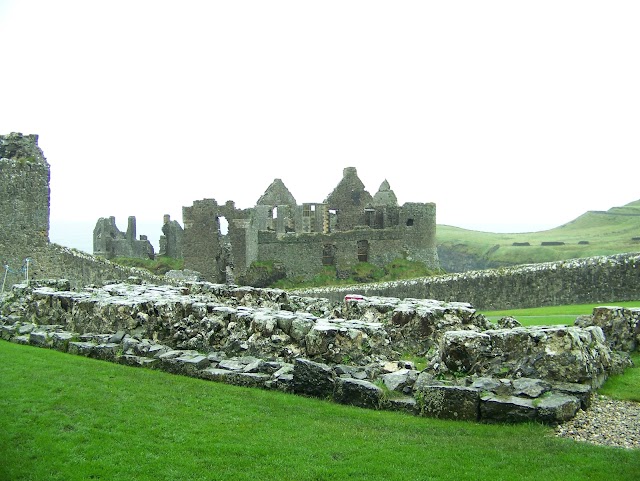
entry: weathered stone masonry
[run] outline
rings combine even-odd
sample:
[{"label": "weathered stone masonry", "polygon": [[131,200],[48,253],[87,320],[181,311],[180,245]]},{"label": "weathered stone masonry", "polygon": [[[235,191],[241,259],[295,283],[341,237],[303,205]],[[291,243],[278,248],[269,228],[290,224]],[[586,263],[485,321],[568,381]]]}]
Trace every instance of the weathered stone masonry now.
[{"label": "weathered stone masonry", "polygon": [[93,248],[94,254],[109,259],[116,257],[128,257],[148,259],[154,259],[154,250],[146,235],[142,235],[137,240],[136,231],[136,220],[134,216],[128,217],[128,227],[124,234],[117,228],[114,216],[107,218],[100,218],[95,226],[93,234]]},{"label": "weathered stone masonry", "polygon": [[23,135],[18,132],[0,137],[0,216],[2,223],[0,230],[0,245],[3,249],[0,253],[4,261],[15,265],[21,263],[24,258],[28,257],[31,245],[43,245],[49,242],[49,212],[50,192],[49,187],[50,167],[37,143],[38,139],[36,135]]},{"label": "weathered stone masonry", "polygon": [[[588,408],[592,389],[600,386],[608,374],[619,371],[629,364],[624,355],[611,351],[615,348],[636,349],[640,340],[640,310],[601,307],[592,317],[579,319],[581,326],[541,326],[525,328],[509,317],[492,326],[468,304],[416,299],[368,298],[341,303],[292,296],[281,290],[267,290],[203,283],[188,283],[178,287],[131,284],[116,284],[72,292],[68,282],[60,280],[29,286],[17,285],[0,305],[0,335],[3,339],[131,365],[159,368],[169,372],[245,386],[276,389],[368,408],[400,410],[424,416],[490,422],[536,421],[554,423],[572,418],[580,408]],[[417,369],[413,361],[401,358],[406,351],[416,353],[428,361],[425,368]]]},{"label": "weathered stone masonry", "polygon": [[93,283],[100,284],[109,279],[126,279],[133,275],[157,282],[163,281],[146,271],[125,268],[96,258],[75,250],[49,243],[50,168],[38,144],[38,136],[12,133],[7,135],[0,135],[0,259],[2,266],[9,265],[10,271],[2,270],[3,277],[7,272],[6,286],[24,281],[26,275],[18,270],[25,264],[25,260],[29,259],[29,275],[30,279],[55,278],[66,278],[71,280],[73,286],[77,288]]},{"label": "weathered stone masonry", "polygon": [[[244,276],[253,262],[260,261],[277,263],[283,267],[288,277],[310,278],[327,265],[342,269],[364,261],[381,266],[399,257],[407,257],[424,263],[431,268],[438,268],[436,241],[436,208],[434,203],[409,203],[399,206],[395,195],[385,180],[374,197],[369,194],[358,177],[355,167],[344,168],[343,179],[323,203],[298,203],[280,179],[275,179],[252,209],[239,210],[230,201],[221,207],[213,198],[194,202],[192,207],[183,207],[185,268],[201,272],[204,279],[215,282],[225,282],[229,266],[237,278]],[[224,216],[230,225],[227,236],[221,235],[219,220]]]},{"label": "weathered stone masonry", "polygon": [[492,310],[586,303],[610,303],[616,301],[631,301],[640,299],[640,253],[631,253],[519,266],[510,268],[494,269],[368,285],[311,289],[296,291],[298,295],[324,297],[337,301],[350,292],[371,296],[385,296],[441,299],[447,301],[459,301],[470,302],[477,309]]}]

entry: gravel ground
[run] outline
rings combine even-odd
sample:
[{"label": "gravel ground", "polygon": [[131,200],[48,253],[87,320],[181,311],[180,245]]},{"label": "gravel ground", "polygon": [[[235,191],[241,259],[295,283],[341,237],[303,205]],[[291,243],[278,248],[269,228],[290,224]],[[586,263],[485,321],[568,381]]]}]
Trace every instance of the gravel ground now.
[{"label": "gravel ground", "polygon": [[580,410],[573,419],[556,427],[556,436],[570,438],[575,440],[599,445],[621,447],[632,449],[640,449],[640,403],[613,400],[604,396],[599,395],[594,397],[590,408],[586,411]]}]

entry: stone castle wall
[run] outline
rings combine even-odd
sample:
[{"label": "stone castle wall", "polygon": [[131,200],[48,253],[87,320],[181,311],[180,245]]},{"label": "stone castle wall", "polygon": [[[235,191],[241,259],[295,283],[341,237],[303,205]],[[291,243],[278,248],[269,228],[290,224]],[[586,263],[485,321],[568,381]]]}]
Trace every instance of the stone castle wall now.
[{"label": "stone castle wall", "polygon": [[[49,188],[50,168],[41,150],[37,145],[38,137],[34,135],[24,135],[16,133],[0,136],[0,216],[2,223],[0,230],[0,246],[11,245],[13,251],[20,255],[30,243],[48,243],[49,235],[49,214],[50,192]],[[0,251],[0,256],[4,256],[6,252]]]},{"label": "stone castle wall", "polygon": [[[269,259],[283,265],[289,277],[297,277],[310,278],[322,269],[326,251],[326,246],[332,246],[331,251],[334,256],[334,264],[339,269],[354,265],[360,261],[358,247],[360,242],[366,242],[367,250],[367,261],[375,265],[385,265],[397,258],[405,249],[407,241],[404,233],[405,229],[371,229],[355,230],[325,234],[300,234],[293,236],[278,237],[275,233],[263,231],[258,233],[258,258],[263,259]],[[437,264],[437,254],[424,249],[419,259],[429,265]]]},{"label": "stone castle wall", "polygon": [[373,296],[386,296],[404,298],[421,298],[468,302],[478,309],[487,310],[497,310],[556,305],[624,301],[640,299],[640,253],[630,253],[514,267],[424,278],[378,284],[302,290],[296,293],[307,296],[325,297],[336,301],[351,293]]},{"label": "stone castle wall", "polygon": [[116,225],[114,216],[107,218],[100,218],[97,222],[93,232],[93,251],[95,255],[110,259],[118,257],[124,257],[146,259],[152,259],[155,257],[154,248],[148,240],[147,236],[143,235],[137,240],[136,231],[136,217],[131,215],[128,219],[128,226],[125,233],[121,232]]},{"label": "stone castle wall", "polygon": [[50,168],[38,144],[38,136],[12,133],[0,136],[0,260],[2,264],[2,282],[5,286],[5,292],[13,284],[35,279],[58,278],[69,279],[75,288],[90,284],[101,284],[108,280],[125,280],[132,275],[157,283],[159,279],[146,271],[122,267],[72,249],[68,249],[49,242]]},{"label": "stone castle wall", "polygon": [[[380,266],[400,257],[406,257],[423,262],[430,268],[439,268],[435,237],[436,231],[436,207],[434,203],[409,203],[399,206],[396,198],[387,181],[383,182],[375,196],[368,194],[354,167],[344,168],[342,180],[324,202],[297,204],[295,199],[280,179],[275,179],[252,209],[237,210],[231,201],[219,206],[213,198],[196,201],[189,207],[183,207],[185,268],[200,272],[205,280],[224,283],[231,267],[237,279],[245,278],[254,262],[272,262],[284,267],[287,277],[309,279],[327,265],[335,266],[339,271],[348,269],[358,262],[367,262]],[[229,223],[229,234],[222,238],[218,221],[224,216]]]}]

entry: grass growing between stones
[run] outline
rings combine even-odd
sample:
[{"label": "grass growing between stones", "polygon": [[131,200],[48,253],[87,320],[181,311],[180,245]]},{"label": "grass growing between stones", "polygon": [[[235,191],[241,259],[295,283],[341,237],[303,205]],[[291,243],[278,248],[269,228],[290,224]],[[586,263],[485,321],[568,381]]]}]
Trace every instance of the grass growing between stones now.
[{"label": "grass growing between stones", "polygon": [[595,307],[604,306],[614,306],[630,308],[640,308],[640,301],[621,301],[623,302],[600,303],[543,307],[494,311],[482,311],[480,312],[493,322],[503,317],[508,316],[515,317],[523,326],[538,325],[554,325],[558,324],[573,325],[576,318],[581,315],[590,315]]},{"label": "grass growing between stones", "polygon": [[110,260],[112,262],[127,267],[143,268],[156,275],[163,275],[172,270],[180,270],[184,268],[184,259],[176,259],[164,256],[160,256],[153,260],[149,259],[118,257]]},{"label": "grass growing between stones", "polygon": [[340,269],[340,276],[335,266],[325,266],[312,278],[306,281],[300,278],[294,279],[281,279],[274,283],[273,287],[285,289],[293,289],[347,285],[355,285],[365,283],[373,283],[432,276],[442,274],[441,269],[430,269],[424,263],[401,258],[397,258],[381,268],[369,262],[358,262]]},{"label": "grass growing between stones", "polygon": [[636,352],[630,354],[635,367],[627,369],[623,374],[616,375],[609,377],[605,383],[599,391],[602,394],[615,399],[636,402],[640,402],[640,352]]},{"label": "grass growing between stones", "polygon": [[118,480],[334,480],[355,479],[378,480],[529,480],[636,479],[640,468],[640,451],[592,446],[554,437],[550,428],[535,424],[504,426],[434,420],[395,413],[365,410],[280,393],[247,389],[166,374],[158,371],[132,368],[43,349],[0,342],[0,480]]}]

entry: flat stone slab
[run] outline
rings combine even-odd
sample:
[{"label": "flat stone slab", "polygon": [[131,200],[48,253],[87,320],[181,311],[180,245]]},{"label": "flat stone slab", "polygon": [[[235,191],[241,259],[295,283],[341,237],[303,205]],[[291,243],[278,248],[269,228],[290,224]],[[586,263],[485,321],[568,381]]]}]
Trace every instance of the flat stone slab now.
[{"label": "flat stone slab", "polygon": [[71,354],[80,355],[88,357],[91,356],[92,352],[96,345],[90,342],[76,341],[69,342],[67,352]]},{"label": "flat stone slab", "polygon": [[494,395],[481,396],[480,411],[480,420],[489,423],[516,423],[532,421],[536,418],[537,414],[533,400],[512,396],[507,396],[501,397]]},{"label": "flat stone slab", "polygon": [[415,398],[411,397],[402,397],[398,398],[390,398],[384,399],[382,404],[382,408],[387,410],[396,411],[406,412],[413,415],[418,415],[420,412],[420,407]]},{"label": "flat stone slab", "polygon": [[39,347],[46,347],[51,345],[48,333],[44,331],[37,331],[33,330],[29,335],[29,343],[34,346]]},{"label": "flat stone slab", "polygon": [[147,367],[151,368],[158,364],[160,361],[156,359],[128,354],[124,354],[118,358],[117,362],[124,365],[135,367]]},{"label": "flat stone slab", "polygon": [[10,342],[23,345],[29,345],[30,343],[30,337],[27,333],[26,335],[19,335],[11,337]]},{"label": "flat stone slab", "polygon": [[542,422],[549,423],[563,422],[573,418],[581,406],[581,402],[577,397],[564,394],[549,393],[533,402],[537,409],[537,419]]}]

